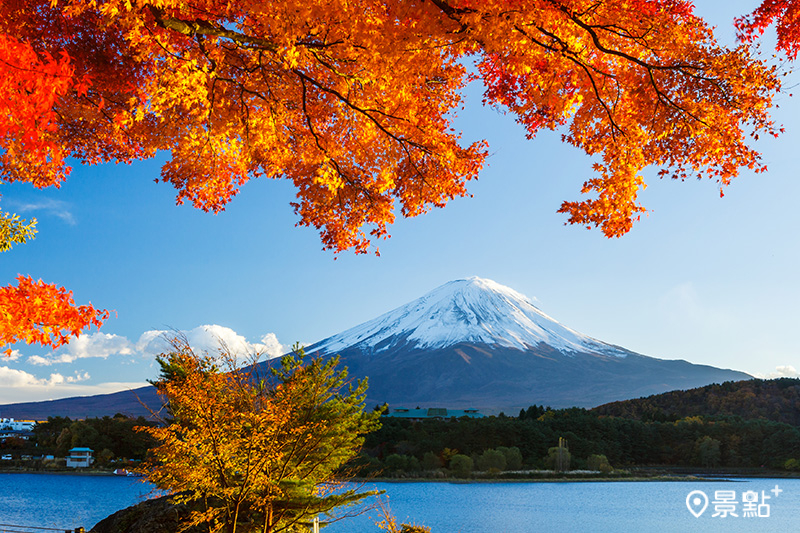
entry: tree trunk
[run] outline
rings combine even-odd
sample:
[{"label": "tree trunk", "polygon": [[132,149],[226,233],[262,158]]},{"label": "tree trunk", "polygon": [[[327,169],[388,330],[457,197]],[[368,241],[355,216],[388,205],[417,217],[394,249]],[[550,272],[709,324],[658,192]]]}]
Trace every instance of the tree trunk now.
[{"label": "tree trunk", "polygon": [[238,516],[241,502],[237,501],[235,505],[232,524],[229,524],[228,531],[229,529],[229,533],[236,533],[236,529],[238,520]]},{"label": "tree trunk", "polygon": [[263,529],[263,533],[269,533],[272,531],[273,509],[271,504],[269,504],[265,512],[264,525]]}]

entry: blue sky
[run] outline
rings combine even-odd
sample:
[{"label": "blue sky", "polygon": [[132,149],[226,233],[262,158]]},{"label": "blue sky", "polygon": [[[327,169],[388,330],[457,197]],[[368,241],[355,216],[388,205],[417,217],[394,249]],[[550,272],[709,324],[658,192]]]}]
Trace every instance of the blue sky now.
[{"label": "blue sky", "polygon": [[[0,284],[8,285],[19,272],[73,289],[77,303],[91,303],[117,312],[103,327],[55,352],[36,346],[20,345],[12,358],[0,360],[0,404],[105,392],[138,385],[157,375],[153,360],[157,331],[181,329],[200,345],[220,335],[230,343],[277,352],[295,342],[310,344],[395,308],[452,279],[476,275],[495,280],[535,299],[540,309],[567,326],[591,336],[651,356],[731,368],[762,376],[798,375],[800,344],[796,332],[800,255],[796,234],[800,225],[796,155],[800,131],[800,108],[795,98],[780,96],[775,116],[788,130],[780,139],[757,142],[770,171],[762,175],[742,174],[720,200],[716,183],[659,181],[651,170],[641,200],[650,213],[623,239],[608,240],[598,231],[564,225],[565,217],[556,213],[561,201],[578,199],[581,185],[591,174],[591,159],[560,141],[559,133],[543,133],[530,142],[510,117],[482,107],[474,92],[458,122],[466,140],[488,138],[492,155],[480,179],[468,188],[474,197],[454,200],[444,209],[394,224],[391,239],[380,243],[381,257],[324,252],[315,230],[295,227],[297,219],[289,205],[295,193],[288,183],[267,180],[248,183],[224,213],[214,216],[174,202],[175,190],[156,182],[160,161],[75,168],[63,188],[39,190],[19,185],[3,185],[2,209],[39,220],[37,239],[0,256]],[[724,8],[700,6],[697,11],[719,27],[720,39],[731,42],[731,18],[752,9],[754,2],[738,2]],[[788,74],[786,87],[798,82],[798,74]]]}]

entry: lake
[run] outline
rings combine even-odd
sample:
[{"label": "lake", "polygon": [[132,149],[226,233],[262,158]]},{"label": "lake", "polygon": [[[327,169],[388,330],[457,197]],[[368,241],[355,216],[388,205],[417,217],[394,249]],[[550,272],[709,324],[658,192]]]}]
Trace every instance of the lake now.
[{"label": "lake", "polygon": [[[650,532],[664,533],[693,531],[726,533],[791,531],[800,529],[800,479],[744,479],[712,482],[659,482],[467,483],[372,483],[365,487],[385,490],[388,503],[398,520],[427,525],[436,533],[534,532],[539,533],[584,531],[593,533]],[[88,529],[108,514],[144,499],[152,489],[136,479],[110,476],[34,474],[0,474],[0,523],[71,529],[82,526]],[[377,533],[378,512],[374,509],[323,528],[326,533]],[[709,502],[701,514],[705,501],[698,492],[691,498],[697,518],[687,509],[687,496],[694,491],[702,491]],[[726,507],[738,515],[722,517]]]},{"label": "lake", "polygon": [[116,511],[145,499],[152,491],[152,485],[143,483],[141,479],[109,475],[105,476],[58,474],[1,473],[0,478],[0,523],[7,524],[73,529],[83,527],[88,531],[94,524]]},{"label": "lake", "polygon": [[[734,481],[707,482],[570,482],[453,484],[449,483],[379,483],[377,487],[387,491],[389,506],[399,521],[415,522],[432,528],[432,533],[466,533],[511,532],[562,533],[583,531],[589,533],[656,532],[760,532],[797,531],[800,527],[800,480],[747,479]],[[746,492],[754,492],[761,498],[761,491],[773,490],[776,484],[781,491],[778,497],[767,491],[770,517],[744,517],[742,495]],[[377,517],[374,511],[364,516],[325,528],[326,533],[362,533],[378,531],[368,516]],[[715,511],[714,498],[717,491],[735,491],[737,503],[735,512],[740,516],[712,517]],[[697,518],[691,514],[686,503],[689,493],[696,490],[704,491],[710,504]]]}]

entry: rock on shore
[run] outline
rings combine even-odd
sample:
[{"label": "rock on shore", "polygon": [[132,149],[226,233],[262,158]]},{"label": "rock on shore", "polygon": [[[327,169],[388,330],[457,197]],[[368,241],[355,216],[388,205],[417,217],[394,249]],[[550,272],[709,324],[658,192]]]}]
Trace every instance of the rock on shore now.
[{"label": "rock on shore", "polygon": [[[119,511],[98,522],[88,533],[174,533],[181,530],[180,522],[186,519],[190,511],[186,505],[180,504],[174,504],[170,502],[170,495],[159,498],[148,500]],[[196,527],[185,531],[185,533],[200,533]]]}]

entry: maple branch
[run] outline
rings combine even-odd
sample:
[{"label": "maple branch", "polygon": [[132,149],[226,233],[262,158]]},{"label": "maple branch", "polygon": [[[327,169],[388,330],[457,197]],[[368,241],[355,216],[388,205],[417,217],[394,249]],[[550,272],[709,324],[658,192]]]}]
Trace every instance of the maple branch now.
[{"label": "maple branch", "polygon": [[327,156],[329,161],[334,167],[338,175],[344,179],[349,185],[364,192],[372,204],[374,204],[374,199],[370,191],[361,185],[356,183],[352,180],[343,172],[334,158],[330,157],[327,148],[322,146],[320,138],[313,125],[310,114],[307,107],[307,93],[306,80],[301,77],[302,93],[302,103],[303,111],[309,130],[314,138],[316,144],[319,150]]},{"label": "maple branch", "polygon": [[553,47],[539,41],[522,28],[515,24],[514,29],[534,43],[542,47],[559,53],[565,58],[572,62],[585,72],[592,86],[596,98],[604,110],[611,126],[612,138],[615,130],[624,135],[625,133],[615,120],[613,112],[601,95],[599,88],[590,70],[590,68],[608,78],[614,78],[614,75],[600,71],[593,66],[587,65],[577,57],[577,53],[573,51],[556,35],[538,26],[535,28],[560,44],[560,48]]},{"label": "maple branch", "polygon": [[[704,72],[705,68],[701,65],[693,64],[682,64],[666,65],[652,64],[620,51],[608,48],[603,45],[595,28],[602,27],[585,23],[572,13],[568,12],[566,6],[560,6],[560,10],[564,13],[576,24],[587,32],[595,45],[600,51],[623,58],[646,69],[652,86],[659,100],[685,114],[700,123],[708,127],[710,126],[706,121],[677,103],[661,89],[655,77],[654,71],[663,70],[674,71],[693,78],[712,82],[716,87],[720,88],[716,81],[691,71]],[[611,32],[617,35],[622,36],[619,32]],[[720,91],[722,95],[726,95],[725,91]],[[630,36],[633,40],[639,40],[634,37]]]},{"label": "maple branch", "polygon": [[217,63],[210,55],[204,44],[204,38],[202,34],[195,35],[195,39],[201,52],[208,61],[211,67],[210,72],[217,71]]},{"label": "maple branch", "polygon": [[167,15],[163,9],[155,7],[151,4],[147,4],[146,6],[154,17],[156,24],[162,28],[172,30],[187,36],[195,36],[200,35],[222,37],[244,45],[250,45],[270,50],[274,52],[279,49],[278,45],[271,41],[266,39],[255,37],[242,33],[227,29],[222,26],[216,25],[203,20],[197,19],[193,21],[188,21]]},{"label": "maple branch", "polygon": [[164,46],[164,44],[159,40],[157,36],[151,28],[147,26],[143,27],[153,39],[156,44],[163,52],[169,56],[173,57],[178,60],[185,61],[180,55],[176,54]]},{"label": "maple branch", "polygon": [[[437,190],[428,182],[427,178],[414,160],[412,152],[411,152],[406,145],[401,145],[405,153],[406,153],[407,159],[417,176],[420,180],[422,185],[426,185],[433,191]],[[420,189],[423,187],[421,185]]]},{"label": "maple branch", "polygon": [[708,123],[692,112],[677,103],[668,95],[661,90],[655,79],[654,74],[651,70],[648,69],[648,74],[653,88],[656,92],[656,95],[659,101],[663,102],[700,123],[707,127],[711,127]]},{"label": "maple branch", "polygon": [[345,43],[345,41],[340,39],[335,41],[328,42],[304,41],[298,41],[297,44],[304,47],[311,49],[320,49],[329,48],[336,45]]},{"label": "maple branch", "polygon": [[297,69],[291,70],[301,78],[315,86],[320,90],[336,97],[348,107],[367,118],[379,129],[385,134],[400,144],[407,143],[424,152],[429,152],[428,148],[420,144],[403,137],[399,137],[390,131],[379,121],[370,114],[375,113],[383,115],[389,118],[396,118],[376,109],[368,109],[362,108],[356,105],[349,99],[336,90],[326,86]]},{"label": "maple branch", "polygon": [[[253,46],[275,52],[279,51],[279,46],[273,41],[228,29],[221,25],[211,23],[205,20],[197,19],[191,21],[167,15],[164,9],[156,7],[151,4],[145,5],[154,17],[156,24],[160,27],[178,32],[184,35],[195,37],[206,36],[220,37],[228,39],[240,45]],[[322,49],[345,43],[342,39],[330,42],[309,40],[300,40],[295,44],[308,48],[315,48]]]},{"label": "maple branch", "polygon": [[461,8],[455,8],[446,3],[444,0],[429,0],[453,21],[457,23],[461,27],[456,33],[460,33],[465,32],[469,29],[467,25],[461,21],[457,15],[462,15],[475,12],[471,9]]},{"label": "maple branch", "polygon": [[591,73],[585,64],[572,57],[567,56],[567,58],[582,69],[584,70],[592,86],[596,98],[605,111],[611,127],[611,131],[612,139],[615,139],[615,131],[619,131],[622,135],[626,135],[626,133],[618,124],[615,120],[613,112],[602,97],[593,75]]},{"label": "maple branch", "polygon": [[[335,96],[353,110],[368,117],[371,121],[385,133],[397,141],[404,141],[411,142],[406,139],[397,137],[382,126],[370,113],[375,113],[391,119],[408,122],[407,118],[395,116],[375,108],[361,108],[352,103],[352,100],[334,89],[328,87],[296,69],[292,71],[306,79],[321,90]],[[346,79],[351,79],[356,77],[339,74],[335,67],[331,67],[321,60],[315,55],[318,61],[332,72]]]},{"label": "maple branch", "polygon": [[244,127],[245,131],[246,145],[248,149],[251,148],[251,131],[250,124],[251,120],[250,107],[244,97],[244,87],[240,85],[240,91],[239,98],[240,106],[244,112]]},{"label": "maple branch", "polygon": [[[571,11],[561,3],[552,0],[550,3],[571,21],[588,33],[596,49],[601,52],[621,58],[646,70],[647,75],[659,101],[687,115],[699,123],[709,127],[709,124],[697,115],[675,101],[659,85],[654,72],[660,70],[678,72],[686,76],[707,81],[714,81],[697,74],[706,70],[702,65],[681,63],[666,65],[648,62],[625,52],[604,46],[597,29],[607,31],[619,37],[635,41],[647,47],[643,40],[649,30],[640,35],[636,35],[616,25],[592,25],[579,18],[598,9],[600,4],[594,4],[581,13]],[[614,118],[613,111],[601,96],[595,79],[589,69],[593,70],[608,78],[615,78],[612,74],[597,71],[596,67],[580,60],[577,52],[555,34],[539,26],[535,26],[537,30],[551,38],[559,46],[552,46],[538,40],[517,24],[513,27],[535,44],[545,49],[559,53],[586,73],[592,86],[595,96],[604,110],[612,128],[612,135],[615,130],[625,134]],[[430,0],[437,7],[451,19],[462,24],[458,16],[475,12],[471,9],[455,8],[442,0]]]},{"label": "maple branch", "polygon": [[[392,117],[377,110],[361,108],[352,103],[350,99],[333,89],[328,88],[295,68],[294,72],[301,78],[303,91],[302,96],[302,103],[304,112],[309,128],[314,136],[318,148],[327,154],[327,150],[321,146],[319,138],[313,127],[306,105],[307,95],[306,80],[322,91],[334,95],[349,107],[366,117],[377,127],[388,136],[399,144],[408,156],[408,159],[418,176],[426,184],[434,190],[427,181],[423,173],[416,165],[408,147],[412,146],[423,153],[429,154],[430,150],[426,147],[403,137],[398,137],[381,124],[370,112],[376,112],[388,117]],[[371,192],[363,186],[354,182],[344,173],[335,159],[331,157],[330,161],[339,175],[349,184],[365,193],[372,204],[376,201]]]},{"label": "maple branch", "polygon": [[[719,88],[715,81],[691,71],[705,72],[704,66],[687,64],[665,65],[651,64],[626,53],[606,47],[601,43],[600,38],[595,28],[605,28],[604,26],[592,25],[585,23],[563,6],[558,8],[575,23],[589,34],[596,48],[602,52],[622,58],[645,69],[652,87],[656,94],[657,100],[688,116],[707,127],[711,127],[708,123],[697,115],[673,100],[666,92],[662,90],[655,76],[655,71],[669,71],[678,72],[686,76],[705,81],[709,81]],[[540,27],[536,29],[560,43],[561,49],[556,49],[539,42],[516,25],[515,29],[537,44],[548,49],[561,52],[563,56],[582,68],[587,74],[593,87],[596,97],[606,112],[612,127],[612,135],[614,128],[624,133],[615,122],[611,111],[605,102],[600,96],[597,85],[586,64],[576,58],[577,53],[573,51],[556,35]],[[617,32],[610,32],[621,37],[640,40],[633,36],[624,36]],[[607,77],[613,78],[615,76],[600,72]],[[591,70],[596,70],[593,66]]]},{"label": "maple branch", "polygon": [[603,26],[587,24],[565,6],[551,2],[574,23],[586,31],[592,39],[593,43],[598,50],[608,54],[617,56],[639,65],[647,69],[670,70],[689,69],[704,70],[702,66],[687,64],[665,65],[651,64],[636,57],[621,51],[605,47],[600,40],[599,36],[595,29]]}]

